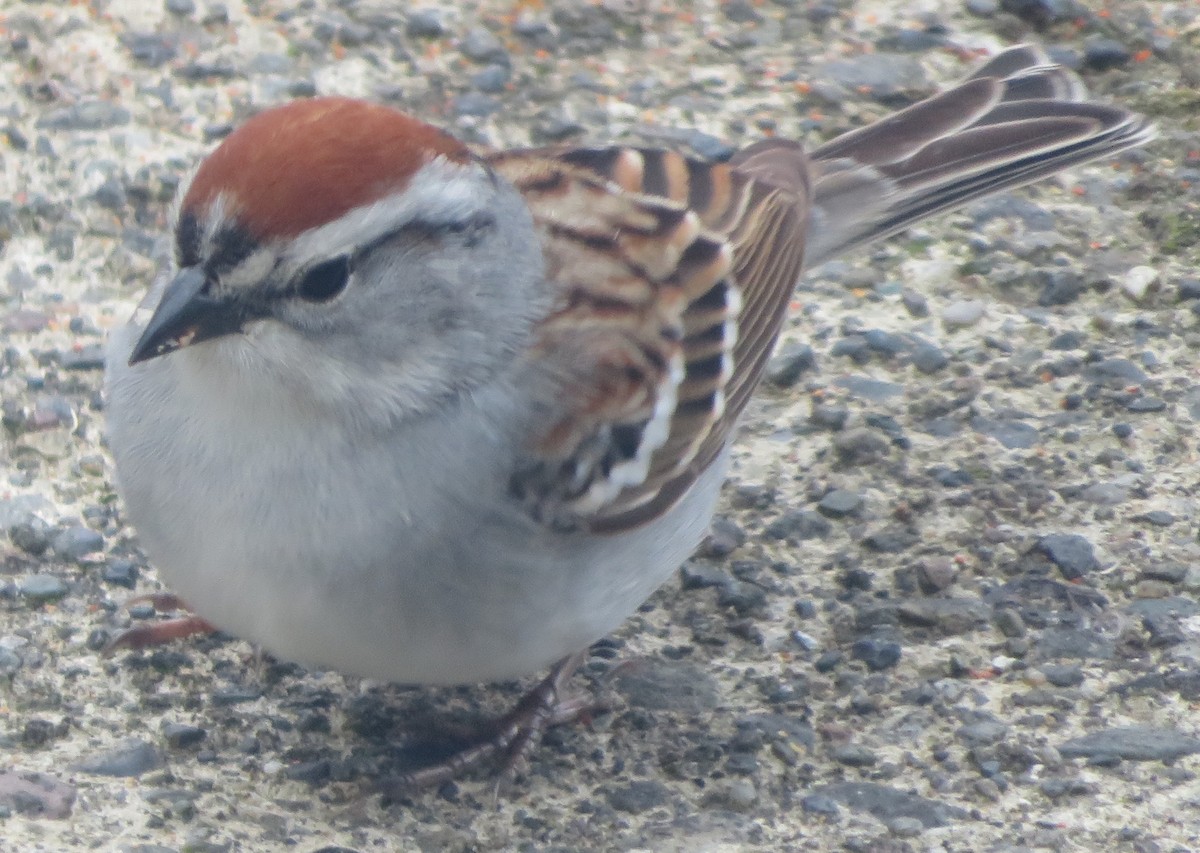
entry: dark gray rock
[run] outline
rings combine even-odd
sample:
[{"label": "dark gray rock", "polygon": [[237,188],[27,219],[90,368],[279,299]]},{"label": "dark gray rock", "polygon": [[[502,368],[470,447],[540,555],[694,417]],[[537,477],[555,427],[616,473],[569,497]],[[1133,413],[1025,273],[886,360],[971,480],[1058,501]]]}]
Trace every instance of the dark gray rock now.
[{"label": "dark gray rock", "polygon": [[115,103],[107,101],[84,101],[45,114],[37,122],[38,129],[90,131],[108,129],[128,124],[131,117],[129,110]]},{"label": "dark gray rock", "polygon": [[437,38],[445,35],[447,31],[443,10],[436,8],[421,8],[408,11],[406,26],[406,32],[410,37],[419,38]]},{"label": "dark gray rock", "polygon": [[857,744],[848,744],[835,748],[830,755],[838,763],[853,767],[869,767],[874,765],[878,759],[876,753],[868,748]]},{"label": "dark gray rock", "polygon": [[103,569],[102,578],[106,583],[132,590],[136,585],[139,574],[138,566],[129,560],[115,559],[106,563]]},{"label": "dark gray rock", "polygon": [[71,589],[61,578],[48,574],[34,574],[23,577],[17,581],[17,590],[21,596],[29,602],[38,604],[57,601],[66,596]]},{"label": "dark gray rock", "polygon": [[920,541],[920,535],[913,530],[902,526],[894,525],[868,533],[862,540],[862,546],[879,553],[899,553],[912,547]]},{"label": "dark gray rock", "polygon": [[207,738],[207,731],[200,727],[187,724],[167,722],[162,727],[162,734],[169,747],[173,749],[187,749],[198,745]]},{"label": "dark gray rock", "polygon": [[48,774],[32,771],[6,770],[0,772],[0,807],[27,817],[39,817],[62,819],[70,815],[76,795],[76,788]]},{"label": "dark gray rock", "polygon": [[975,416],[971,421],[971,425],[974,430],[997,440],[1005,447],[1011,449],[1026,449],[1035,446],[1038,442],[1040,437],[1037,429],[1023,421],[1012,419],[1002,419],[979,416]]},{"label": "dark gray rock", "polygon": [[30,520],[12,525],[9,529],[9,536],[14,546],[33,556],[40,556],[49,548],[51,541],[51,529],[47,523],[33,516]]},{"label": "dark gray rock", "polygon": [[855,514],[860,511],[864,503],[862,497],[851,491],[838,489],[828,493],[818,502],[818,511],[823,515],[830,518],[843,518]]},{"label": "dark gray rock", "polygon": [[458,116],[485,117],[499,111],[503,103],[494,97],[479,92],[467,92],[454,99],[454,111]]},{"label": "dark gray rock", "polygon": [[893,667],[899,662],[902,653],[901,646],[895,642],[873,638],[867,638],[855,642],[851,651],[853,657],[864,662],[871,671],[881,671]]},{"label": "dark gray rock", "polygon": [[1047,535],[1041,538],[1035,548],[1051,560],[1060,570],[1065,579],[1074,580],[1098,568],[1099,563],[1094,554],[1093,547],[1089,540],[1078,534],[1060,534]]},{"label": "dark gray rock", "polygon": [[1101,37],[1088,40],[1084,48],[1084,63],[1089,68],[1102,71],[1126,65],[1132,60],[1133,54],[1129,47],[1114,39]]},{"label": "dark gray rock", "polygon": [[1127,385],[1142,385],[1148,381],[1148,376],[1142,369],[1127,359],[1121,358],[1108,358],[1086,365],[1083,371],[1083,376],[1090,381],[1101,383],[1113,388],[1122,388]]},{"label": "dark gray rock", "polygon": [[652,780],[636,780],[625,784],[608,788],[604,793],[609,805],[618,811],[633,814],[638,814],[662,805],[670,799],[670,790],[660,782]]},{"label": "dark gray rock", "polygon": [[1115,655],[1115,643],[1114,639],[1094,631],[1071,628],[1050,628],[1037,635],[1036,648],[1039,655],[1047,659],[1058,659],[1062,658],[1088,660],[1109,660]]},{"label": "dark gray rock", "polygon": [[624,696],[630,706],[651,710],[670,710],[695,713],[716,708],[721,702],[720,688],[712,675],[703,667],[686,662],[655,659],[641,659],[621,668],[614,679],[617,688]]},{"label": "dark gray rock", "polygon": [[104,540],[101,534],[85,526],[77,525],[61,530],[53,539],[53,548],[56,555],[65,560],[75,561],[87,555],[104,550]]},{"label": "dark gray rock", "polygon": [[801,806],[804,811],[809,813],[827,816],[835,816],[839,813],[840,808],[836,799],[832,797],[822,794],[811,794],[801,799]]},{"label": "dark gray rock", "polygon": [[511,61],[503,44],[497,36],[487,29],[480,27],[474,27],[468,32],[459,45],[459,49],[468,59],[481,64],[507,64]]},{"label": "dark gray rock", "polygon": [[931,344],[920,344],[913,351],[911,357],[913,366],[922,373],[933,374],[945,368],[950,362],[949,357],[939,348]]},{"label": "dark gray rock", "polygon": [[482,92],[493,94],[499,93],[504,91],[511,78],[511,69],[506,65],[492,64],[471,75],[470,79],[472,87]]},{"label": "dark gray rock", "polygon": [[764,533],[771,538],[796,543],[812,539],[817,539],[829,536],[833,528],[831,523],[821,515],[811,510],[797,510],[785,514],[774,520],[765,527]]},{"label": "dark gray rock", "polygon": [[163,766],[164,762],[163,757],[153,745],[141,739],[133,738],[122,742],[108,750],[93,756],[82,759],[74,765],[74,769],[82,772],[100,775],[122,777],[137,777]]},{"label": "dark gray rock", "polygon": [[967,819],[970,813],[960,808],[883,785],[869,782],[844,782],[820,787],[814,790],[810,796],[821,796],[841,803],[855,811],[866,812],[886,823],[900,817],[915,818],[926,828],[945,826],[952,822]]},{"label": "dark gray rock", "polygon": [[1009,729],[1008,725],[996,719],[980,719],[963,725],[957,732],[958,737],[971,746],[988,745],[999,743],[1007,736]]},{"label": "dark gray rock", "polygon": [[874,402],[882,402],[904,393],[904,386],[900,384],[858,375],[838,378],[835,383],[853,395]]},{"label": "dark gray rock", "polygon": [[1064,757],[1081,757],[1093,760],[1114,757],[1125,760],[1148,761],[1170,761],[1188,755],[1200,753],[1200,739],[1175,730],[1140,726],[1128,726],[1094,732],[1070,740],[1057,747]]},{"label": "dark gray rock", "polygon": [[1069,18],[1075,11],[1075,7],[1071,0],[1000,0],[1000,5],[1003,10],[1012,14],[1039,28],[1044,28]]},{"label": "dark gray rock", "polygon": [[1061,665],[1047,664],[1040,668],[1042,673],[1050,684],[1059,687],[1076,687],[1084,682],[1084,674],[1081,667],[1076,664]]},{"label": "dark gray rock", "polygon": [[905,92],[926,91],[930,87],[922,64],[908,55],[881,53],[859,55],[851,59],[841,59],[828,62],[816,68],[813,74],[813,78],[826,78],[852,90],[869,92],[874,98],[885,102]]}]

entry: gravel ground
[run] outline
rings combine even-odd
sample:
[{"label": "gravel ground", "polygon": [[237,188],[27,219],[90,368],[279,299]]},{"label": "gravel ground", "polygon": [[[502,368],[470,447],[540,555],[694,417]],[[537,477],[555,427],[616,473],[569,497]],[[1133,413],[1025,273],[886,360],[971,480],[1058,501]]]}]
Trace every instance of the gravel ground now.
[{"label": "gravel ground", "polygon": [[[1197,539],[1200,260],[1200,16],[1194,2],[1035,0],[784,0],[446,3],[127,0],[70,4],[2,1],[0,5],[0,269],[5,486],[0,491],[0,739],[8,756],[0,776],[0,839],[5,850],[534,850],[1081,850],[1180,851],[1200,849],[1200,544]],[[1044,42],[1097,92],[1155,117],[1162,137],[1149,148],[927,224],[868,253],[818,269],[802,284],[767,386],[747,417],[715,532],[701,552],[614,637],[599,644],[579,684],[601,691],[610,707],[587,724],[556,729],[500,793],[482,776],[411,797],[380,797],[378,780],[432,752],[424,720],[469,721],[507,706],[523,685],[424,690],[369,684],[262,659],[241,641],[219,637],[106,659],[97,652],[111,632],[151,613],[121,602],[159,587],[116,500],[103,436],[102,337],[128,315],[157,268],[169,203],[184,171],[245,115],[291,97],[338,92],[396,103],[475,142],[497,145],[617,139],[680,145],[712,157],[768,132],[820,140],[924,96],[966,72],[978,55],[1026,38]]]}]

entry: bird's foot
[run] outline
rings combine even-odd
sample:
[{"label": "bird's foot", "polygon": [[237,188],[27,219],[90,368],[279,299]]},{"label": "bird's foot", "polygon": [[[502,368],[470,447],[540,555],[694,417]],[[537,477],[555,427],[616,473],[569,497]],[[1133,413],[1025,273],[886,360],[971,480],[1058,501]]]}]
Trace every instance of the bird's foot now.
[{"label": "bird's foot", "polygon": [[[205,620],[192,614],[185,616],[135,625],[116,634],[105,644],[102,653],[107,656],[121,649],[139,650],[202,634],[215,633],[217,629]],[[172,593],[152,593],[132,598],[125,603],[126,607],[137,604],[146,603],[152,604],[156,612],[164,613],[179,610],[188,610],[187,605]]]},{"label": "bird's foot", "polygon": [[542,734],[551,727],[576,721],[601,707],[593,698],[575,695],[565,695],[565,685],[583,662],[587,652],[580,652],[558,662],[547,676],[525,695],[512,710],[489,725],[486,735],[444,759],[416,770],[393,777],[384,784],[385,794],[406,794],[439,786],[486,762],[500,760],[500,767],[496,788],[511,775],[516,765],[539,740]]}]

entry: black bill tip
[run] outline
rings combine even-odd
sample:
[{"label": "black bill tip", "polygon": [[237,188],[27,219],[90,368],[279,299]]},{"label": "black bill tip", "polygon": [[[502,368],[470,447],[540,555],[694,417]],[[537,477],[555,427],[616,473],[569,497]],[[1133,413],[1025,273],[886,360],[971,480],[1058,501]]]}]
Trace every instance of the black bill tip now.
[{"label": "black bill tip", "polygon": [[193,266],[182,269],[166,287],[161,300],[132,351],[128,362],[132,365],[155,358],[196,343],[242,330],[241,316],[230,300],[214,298],[208,291],[207,277],[201,268]]}]

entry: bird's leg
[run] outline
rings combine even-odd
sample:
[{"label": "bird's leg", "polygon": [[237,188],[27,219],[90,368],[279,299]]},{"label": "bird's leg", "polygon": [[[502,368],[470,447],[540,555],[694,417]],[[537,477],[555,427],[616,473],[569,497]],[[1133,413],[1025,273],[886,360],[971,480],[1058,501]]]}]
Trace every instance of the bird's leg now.
[{"label": "bird's leg", "polygon": [[[139,650],[200,634],[214,634],[217,629],[205,620],[192,614],[175,618],[138,624],[116,634],[104,645],[103,654],[107,655],[121,649]],[[172,593],[151,593],[132,598],[125,603],[125,607],[141,603],[149,603],[160,613],[188,609],[185,603]]]},{"label": "bird's leg", "polygon": [[575,721],[596,707],[593,700],[579,696],[564,696],[564,687],[586,657],[586,651],[569,656],[556,663],[549,674],[522,698],[514,708],[494,723],[491,735],[462,749],[444,760],[395,777],[387,782],[386,789],[390,792],[403,793],[438,786],[459,776],[486,761],[501,759],[501,779],[510,774],[517,763],[539,739],[547,728]]}]

